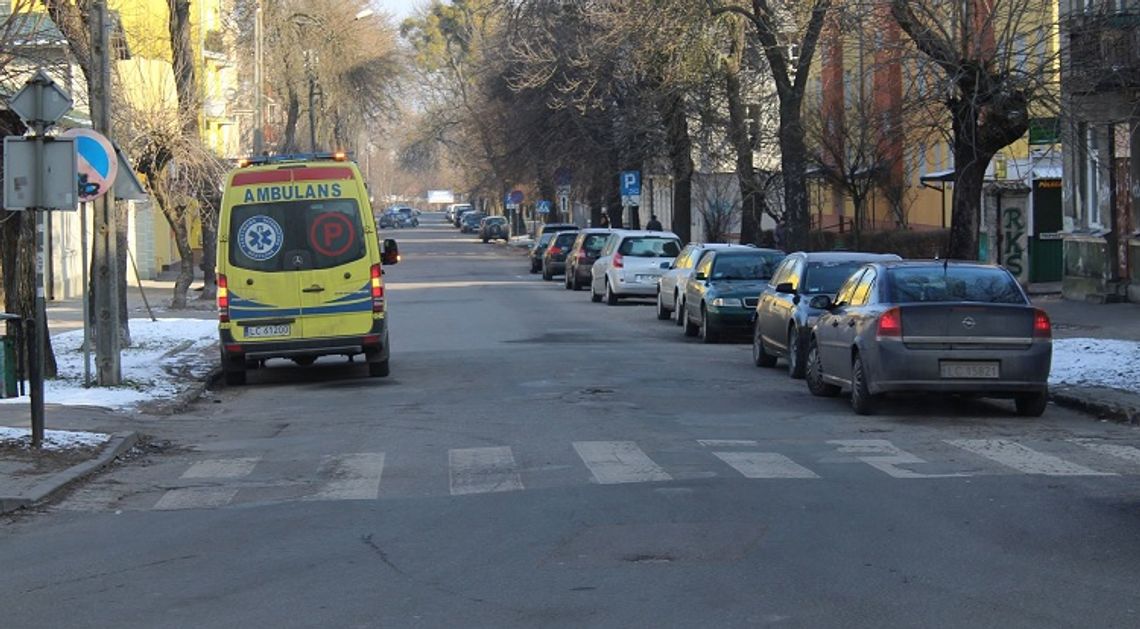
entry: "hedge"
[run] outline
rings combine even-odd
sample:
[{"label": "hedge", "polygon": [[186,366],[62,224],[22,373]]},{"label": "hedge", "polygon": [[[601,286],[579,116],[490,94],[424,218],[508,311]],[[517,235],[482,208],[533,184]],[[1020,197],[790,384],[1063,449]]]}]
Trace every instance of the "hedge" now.
[{"label": "hedge", "polygon": [[[876,253],[895,253],[904,258],[925,259],[945,257],[949,240],[949,229],[919,231],[904,230],[868,231],[860,234],[857,248],[855,236],[850,230],[844,233],[828,230],[814,230],[809,233],[809,251],[855,250]],[[761,232],[758,245],[770,247],[774,246],[775,240],[773,230]]]}]

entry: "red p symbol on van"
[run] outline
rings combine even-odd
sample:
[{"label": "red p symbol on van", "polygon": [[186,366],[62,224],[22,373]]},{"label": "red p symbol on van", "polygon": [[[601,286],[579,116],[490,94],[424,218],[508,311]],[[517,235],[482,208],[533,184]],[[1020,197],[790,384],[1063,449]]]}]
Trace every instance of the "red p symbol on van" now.
[{"label": "red p symbol on van", "polygon": [[310,242],[316,252],[329,257],[338,257],[349,251],[356,241],[356,232],[354,224],[347,215],[337,212],[327,212],[318,215],[311,225],[309,236]]}]

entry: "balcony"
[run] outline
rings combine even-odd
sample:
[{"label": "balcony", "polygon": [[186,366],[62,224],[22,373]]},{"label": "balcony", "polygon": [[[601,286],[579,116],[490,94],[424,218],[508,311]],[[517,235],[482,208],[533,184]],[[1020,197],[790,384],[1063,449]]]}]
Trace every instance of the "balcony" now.
[{"label": "balcony", "polygon": [[1069,91],[1075,94],[1104,94],[1140,88],[1140,11],[1131,10],[1123,12],[1085,12],[1072,14],[1064,21],[1069,39],[1069,73],[1064,79]]}]

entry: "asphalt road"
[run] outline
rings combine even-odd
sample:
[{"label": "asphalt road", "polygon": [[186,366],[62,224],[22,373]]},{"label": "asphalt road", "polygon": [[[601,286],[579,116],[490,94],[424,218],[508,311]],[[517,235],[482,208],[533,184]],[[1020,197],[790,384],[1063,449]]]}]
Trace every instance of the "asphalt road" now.
[{"label": "asphalt road", "polygon": [[4,627],[844,627],[1140,627],[1140,431],[1053,407],[1038,421],[1014,417],[1011,406],[928,398],[894,401],[872,418],[852,416],[844,399],[815,399],[781,370],[754,368],[746,344],[703,345],[656,318],[648,300],[609,307],[528,274],[522,253],[462,236],[435,220],[416,230],[396,230],[405,262],[386,271],[394,349],[390,379],[369,379],[363,365],[332,361],[304,369],[285,363],[251,374],[249,386],[217,391],[186,413],[144,427],[172,446],[139,456],[78,487],[56,505],[0,522],[0,625]]}]

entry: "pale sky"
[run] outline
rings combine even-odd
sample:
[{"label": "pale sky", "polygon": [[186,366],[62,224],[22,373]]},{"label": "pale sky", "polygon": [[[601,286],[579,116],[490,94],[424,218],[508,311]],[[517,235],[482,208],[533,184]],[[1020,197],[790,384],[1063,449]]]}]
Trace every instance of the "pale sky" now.
[{"label": "pale sky", "polygon": [[372,4],[378,8],[387,12],[394,16],[397,23],[412,15],[414,9],[427,1],[425,0],[373,0]]}]

